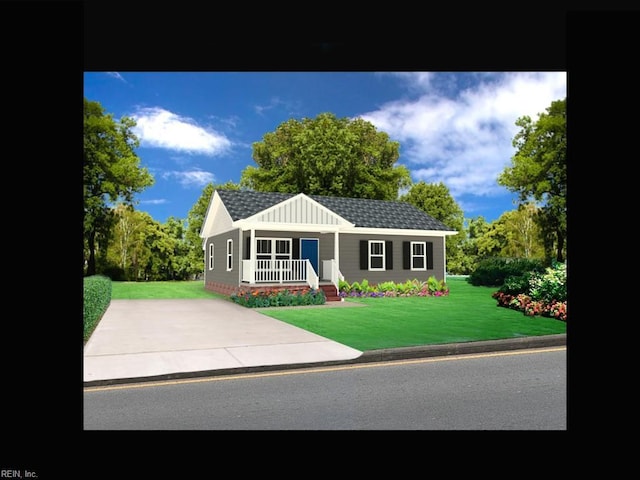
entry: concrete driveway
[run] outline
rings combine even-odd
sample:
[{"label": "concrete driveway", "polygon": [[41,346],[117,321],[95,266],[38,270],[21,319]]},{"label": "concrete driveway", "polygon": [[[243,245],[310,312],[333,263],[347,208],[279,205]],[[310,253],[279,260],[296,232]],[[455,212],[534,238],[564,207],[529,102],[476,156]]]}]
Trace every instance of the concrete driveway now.
[{"label": "concrete driveway", "polygon": [[[363,355],[360,351],[264,315],[258,312],[222,299],[184,299],[176,300],[159,299],[155,300],[113,300],[84,348],[83,363],[83,375],[85,386],[128,380],[175,378],[198,372],[203,375],[209,372],[230,369],[351,360]],[[315,308],[331,308],[326,305]]]}]

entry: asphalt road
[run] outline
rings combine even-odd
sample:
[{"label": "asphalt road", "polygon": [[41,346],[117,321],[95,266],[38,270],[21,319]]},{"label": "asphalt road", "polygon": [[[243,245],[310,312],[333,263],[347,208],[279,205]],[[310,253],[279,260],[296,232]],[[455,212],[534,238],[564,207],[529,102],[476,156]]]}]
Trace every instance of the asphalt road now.
[{"label": "asphalt road", "polygon": [[566,346],[535,349],[429,358],[419,358],[388,362],[320,367],[316,368],[100,387],[84,388],[84,430],[567,430],[567,407]]}]

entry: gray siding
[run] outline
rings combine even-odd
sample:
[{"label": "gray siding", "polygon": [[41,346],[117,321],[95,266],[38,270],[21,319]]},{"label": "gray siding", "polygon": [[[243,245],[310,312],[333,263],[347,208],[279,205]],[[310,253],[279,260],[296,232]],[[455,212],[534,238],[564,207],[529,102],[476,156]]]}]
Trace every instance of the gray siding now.
[{"label": "gray siding", "polygon": [[[238,240],[239,236],[238,229],[236,229],[225,233],[208,238],[205,247],[205,284],[208,282],[218,282],[233,285],[239,285],[240,281],[240,257],[241,247]],[[233,240],[233,267],[231,271],[227,271],[226,267],[227,257],[227,239]],[[214,269],[209,271],[209,245],[214,242]]]},{"label": "gray siding", "polygon": [[[342,234],[340,238],[340,269],[347,282],[351,283],[355,281],[360,282],[364,279],[368,280],[370,284],[375,284],[388,281],[399,282],[416,279],[424,281],[433,276],[440,281],[445,277],[444,263],[444,237],[378,235]],[[379,271],[360,270],[360,240],[373,240],[392,241],[393,270]],[[433,269],[422,271],[416,271],[403,268],[403,241],[433,242]]]},{"label": "gray siding", "polygon": [[[445,278],[444,249],[445,237],[406,236],[357,234],[340,234],[340,269],[347,282],[352,283],[366,279],[372,284],[389,281],[398,282],[415,279],[426,280],[432,276],[440,280]],[[247,259],[246,242],[250,235],[249,231],[243,232],[242,242],[237,241],[239,234],[237,229],[207,239],[205,250],[205,282],[217,282],[232,285],[241,285],[241,258]],[[360,270],[360,240],[379,240],[392,242],[393,269],[384,271]],[[322,261],[334,259],[334,235],[308,232],[290,232],[257,230],[254,236],[270,238],[292,238],[294,242],[302,238],[319,238],[319,275],[323,278]],[[403,241],[424,241],[433,243],[433,268],[425,271],[416,271],[403,268]],[[226,272],[226,239],[233,239],[233,271]],[[212,241],[215,245],[214,270],[209,270],[208,259],[209,245]]]}]

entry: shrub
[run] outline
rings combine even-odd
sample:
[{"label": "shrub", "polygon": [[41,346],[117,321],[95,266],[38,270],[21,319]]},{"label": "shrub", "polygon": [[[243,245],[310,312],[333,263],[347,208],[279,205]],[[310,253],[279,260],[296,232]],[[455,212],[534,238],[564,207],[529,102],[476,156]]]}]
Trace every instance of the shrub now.
[{"label": "shrub", "polygon": [[523,274],[518,276],[510,276],[505,279],[504,284],[500,287],[499,291],[506,294],[515,295],[520,294],[518,293],[528,292],[529,288],[530,280],[532,276],[532,272],[527,272]]},{"label": "shrub", "polygon": [[347,282],[340,282],[339,296],[344,297],[390,297],[403,296],[441,296],[449,294],[448,286],[444,280],[438,281],[435,277],[431,276],[425,281],[420,281],[416,279],[411,280],[401,283],[395,283],[390,281],[380,283],[374,286],[370,285],[366,279],[359,283],[354,281],[350,286]]},{"label": "shrub", "polygon": [[106,267],[102,271],[102,275],[109,277],[113,281],[126,281],[127,279],[124,269],[118,266],[111,265]]},{"label": "shrub", "polygon": [[248,291],[246,290],[239,290],[231,295],[229,299],[238,304],[250,308],[274,307],[287,306],[314,305],[323,305],[326,301],[326,297],[323,290],[318,290],[305,288],[294,291],[269,289]]},{"label": "shrub", "polygon": [[544,272],[545,268],[542,260],[535,259],[490,257],[481,261],[475,271],[470,274],[467,281],[475,286],[492,286],[497,287],[502,286],[508,277],[518,277],[529,272]]},{"label": "shrub", "polygon": [[566,301],[567,297],[566,282],[566,264],[555,262],[552,266],[546,269],[544,273],[539,273],[535,272],[531,277],[529,287],[529,293],[533,300],[540,300],[549,303]]},{"label": "shrub", "polygon": [[83,339],[85,343],[90,337],[102,317],[110,304],[112,291],[112,285],[111,281],[108,277],[101,275],[95,275],[83,278]]},{"label": "shrub", "polygon": [[567,322],[566,264],[561,264],[556,262],[542,273],[532,272],[516,277],[509,277],[505,283],[492,297],[497,300],[499,306],[518,310],[529,316],[537,315],[554,318]]}]

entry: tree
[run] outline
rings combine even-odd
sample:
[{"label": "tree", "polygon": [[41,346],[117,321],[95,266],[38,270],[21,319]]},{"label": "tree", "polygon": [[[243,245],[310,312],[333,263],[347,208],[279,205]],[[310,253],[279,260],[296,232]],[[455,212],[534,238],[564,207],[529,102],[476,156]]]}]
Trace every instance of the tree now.
[{"label": "tree", "polygon": [[362,119],[337,118],[333,113],[322,113],[314,119],[305,118],[301,121],[291,119],[279,125],[275,131],[265,134],[262,141],[253,143],[253,158],[258,167],[248,166],[241,174],[241,185],[259,191],[314,194],[321,195],[389,200],[397,199],[399,190],[411,185],[410,171],[404,166],[395,164],[399,157],[399,143],[390,140],[386,133],[377,131],[372,124]]},{"label": "tree", "polygon": [[94,275],[96,271],[96,255],[97,242],[102,243],[104,252],[114,221],[113,210],[109,203],[122,202],[128,204],[134,204],[134,194],[153,184],[153,178],[145,168],[139,167],[140,160],[134,150],[140,145],[138,140],[131,130],[136,125],[133,119],[123,116],[119,122],[114,120],[111,114],[107,114],[98,102],[90,101],[84,98],[84,141],[83,164],[84,226],[85,250],[88,254],[86,275]]},{"label": "tree", "polygon": [[498,178],[498,183],[506,187],[511,191],[519,193],[519,203],[526,203],[533,200],[542,206],[537,218],[544,239],[545,257],[548,264],[554,256],[557,262],[564,262],[566,235],[566,193],[567,179],[566,170],[566,99],[553,101],[543,114],[539,115],[537,122],[533,123],[530,117],[526,116],[518,118],[515,124],[521,128],[514,138],[513,145],[516,149],[516,153],[512,158],[512,165],[504,170]]},{"label": "tree", "polygon": [[135,271],[136,259],[139,258],[141,249],[143,246],[140,241],[142,233],[146,227],[146,222],[139,212],[135,211],[132,206],[121,203],[117,205],[114,211],[116,221],[114,227],[113,240],[108,249],[110,253],[109,257],[113,259],[112,262],[123,272],[126,280],[136,280],[135,276],[130,274],[131,269]]},{"label": "tree", "polygon": [[465,229],[465,238],[461,243],[462,256],[463,260],[460,271],[455,273],[464,274],[471,274],[475,269],[480,259],[479,249],[480,251],[479,243],[487,232],[490,230],[492,224],[487,223],[483,216],[467,219]]},{"label": "tree", "polygon": [[497,222],[502,228],[505,233],[506,243],[502,249],[501,255],[508,257],[533,259],[531,258],[538,258],[542,260],[544,257],[544,249],[541,239],[540,227],[536,220],[539,210],[534,203],[528,203],[519,205],[517,210],[510,211],[503,213]]},{"label": "tree", "polygon": [[185,240],[188,248],[187,257],[187,269],[190,275],[196,276],[203,273],[204,263],[202,240],[199,235],[204,221],[209,203],[215,189],[231,189],[236,190],[240,189],[240,185],[227,180],[227,183],[214,185],[213,181],[205,186],[201,195],[188,213],[187,222],[187,226],[185,234]]},{"label": "tree", "polygon": [[452,273],[462,273],[464,261],[462,247],[465,237],[463,212],[451,195],[448,188],[442,182],[430,184],[421,181],[412,185],[406,194],[401,196],[400,200],[412,204],[446,225],[452,230],[457,230],[459,234],[446,237],[446,254],[447,270]]}]

